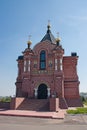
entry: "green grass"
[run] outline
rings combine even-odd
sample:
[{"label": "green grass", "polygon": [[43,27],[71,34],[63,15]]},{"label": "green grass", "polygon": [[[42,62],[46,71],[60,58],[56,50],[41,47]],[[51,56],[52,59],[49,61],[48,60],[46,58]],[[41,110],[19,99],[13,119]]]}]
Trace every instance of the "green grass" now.
[{"label": "green grass", "polygon": [[70,114],[87,114],[87,108],[83,108],[85,107],[81,108],[83,107],[79,108],[76,108],[76,110],[67,110],[67,113]]}]

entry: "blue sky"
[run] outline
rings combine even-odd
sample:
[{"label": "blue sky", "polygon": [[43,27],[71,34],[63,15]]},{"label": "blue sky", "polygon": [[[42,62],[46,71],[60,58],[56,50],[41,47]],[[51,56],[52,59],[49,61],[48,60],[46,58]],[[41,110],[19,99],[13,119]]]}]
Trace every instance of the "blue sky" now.
[{"label": "blue sky", "polygon": [[56,32],[59,32],[61,39],[61,43],[65,51],[65,55],[69,56],[70,54],[71,56],[71,52],[77,52],[78,56],[79,56],[78,65],[78,72],[80,83],[80,91],[83,92],[87,92],[87,57],[86,59],[87,51],[87,0],[0,0],[0,96],[11,96],[15,95],[15,85],[17,74],[17,64],[16,60],[18,56],[22,54],[21,52],[27,47],[28,35],[32,35],[31,39],[32,41],[32,47],[42,39],[46,32],[47,28],[48,20],[50,20],[51,26],[51,31],[55,37],[57,36]]}]

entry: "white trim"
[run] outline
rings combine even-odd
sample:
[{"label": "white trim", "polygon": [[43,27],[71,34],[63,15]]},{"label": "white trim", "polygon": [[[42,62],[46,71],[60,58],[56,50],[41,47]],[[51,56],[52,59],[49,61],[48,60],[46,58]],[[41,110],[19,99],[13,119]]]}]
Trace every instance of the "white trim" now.
[{"label": "white trim", "polygon": [[34,90],[35,90],[34,94],[35,96],[36,99],[38,94],[37,90],[39,89],[35,88]]},{"label": "white trim", "polygon": [[28,70],[30,73],[30,59],[28,62]]},{"label": "white trim", "polygon": [[24,73],[26,70],[26,60],[24,60]]},{"label": "white trim", "polygon": [[62,70],[62,57],[60,60],[60,70]]},{"label": "white trim", "polygon": [[48,97],[50,97],[50,88],[47,88],[48,93],[47,94]]},{"label": "white trim", "polygon": [[57,59],[55,59],[55,70],[59,69],[57,67],[57,63],[58,63]]}]

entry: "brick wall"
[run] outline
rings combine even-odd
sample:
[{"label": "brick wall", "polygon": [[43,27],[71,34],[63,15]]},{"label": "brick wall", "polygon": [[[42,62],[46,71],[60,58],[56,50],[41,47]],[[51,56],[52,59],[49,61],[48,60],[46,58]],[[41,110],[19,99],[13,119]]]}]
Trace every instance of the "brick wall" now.
[{"label": "brick wall", "polygon": [[0,109],[10,109],[10,102],[0,102]]},{"label": "brick wall", "polygon": [[17,109],[24,100],[26,98],[12,98],[11,101],[10,105],[10,109]]}]

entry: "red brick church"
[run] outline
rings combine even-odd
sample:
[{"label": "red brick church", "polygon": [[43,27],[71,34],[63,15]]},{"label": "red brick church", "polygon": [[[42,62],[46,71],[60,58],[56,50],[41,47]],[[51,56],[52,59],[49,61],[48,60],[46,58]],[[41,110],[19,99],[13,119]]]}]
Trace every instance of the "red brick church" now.
[{"label": "red brick church", "polygon": [[11,107],[15,109],[22,109],[41,110],[55,111],[59,108],[64,109],[62,108],[74,107],[78,107],[82,106],[79,93],[79,85],[80,83],[78,77],[77,70],[77,66],[78,58],[77,53],[71,53],[71,56],[64,56],[64,49],[63,49],[61,44],[60,43],[60,38],[55,38],[51,32],[49,23],[48,25],[46,34],[39,43],[35,45],[33,49],[31,49],[31,41],[29,40],[27,44],[27,48],[23,51],[21,56],[19,56],[17,60],[18,64],[18,74],[16,82],[16,97],[12,99]]}]

